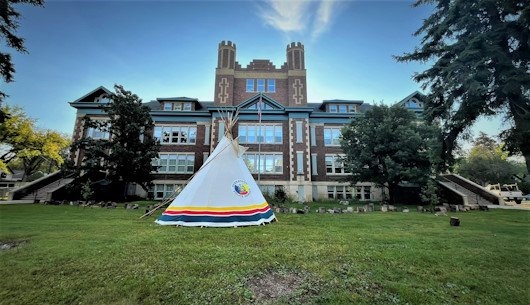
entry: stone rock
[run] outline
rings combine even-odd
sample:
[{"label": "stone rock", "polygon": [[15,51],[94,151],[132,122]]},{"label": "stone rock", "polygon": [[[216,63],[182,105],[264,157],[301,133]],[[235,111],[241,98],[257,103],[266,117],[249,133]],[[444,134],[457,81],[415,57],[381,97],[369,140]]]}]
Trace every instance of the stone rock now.
[{"label": "stone rock", "polygon": [[354,210],[353,207],[347,207],[345,211],[347,212],[345,213],[353,213]]},{"label": "stone rock", "polygon": [[295,208],[290,208],[290,213],[296,214],[297,213],[297,209]]},{"label": "stone rock", "polygon": [[340,214],[342,211],[340,208],[334,208],[333,211],[334,209],[334,213]]},{"label": "stone rock", "polygon": [[488,206],[484,205],[480,205],[479,208],[480,211],[489,211],[489,210]]},{"label": "stone rock", "polygon": [[444,206],[436,206],[434,209],[435,212],[440,212],[445,213],[447,212],[447,208]]},{"label": "stone rock", "polygon": [[373,212],[374,210],[373,205],[365,205],[364,208],[366,212]]},{"label": "stone rock", "polygon": [[423,206],[417,206],[417,212],[423,212],[424,210]]},{"label": "stone rock", "polygon": [[386,205],[382,205],[381,207],[381,211],[384,212],[388,212],[388,206]]},{"label": "stone rock", "polygon": [[404,208],[402,211],[402,212],[407,213],[409,213],[409,209],[408,208]]},{"label": "stone rock", "polygon": [[306,214],[310,212],[310,207],[309,206],[305,206],[303,210],[305,212],[303,213],[307,213]]},{"label": "stone rock", "polygon": [[451,217],[450,220],[450,225],[453,226],[459,226],[460,224],[460,222],[459,218],[455,217]]},{"label": "stone rock", "polygon": [[446,210],[449,209],[449,204],[447,203],[442,203],[442,206],[446,207]]},{"label": "stone rock", "polygon": [[326,209],[323,207],[319,207],[318,209],[318,213],[326,213]]},{"label": "stone rock", "polygon": [[327,213],[334,214],[334,209],[329,209],[328,208]]},{"label": "stone rock", "polygon": [[277,207],[275,207],[274,210],[276,213],[280,213],[281,212],[281,208]]},{"label": "stone rock", "polygon": [[393,212],[397,210],[395,206],[391,205],[388,205],[388,211]]},{"label": "stone rock", "polygon": [[357,210],[358,213],[362,213],[366,212],[364,208],[365,207],[358,207]]},{"label": "stone rock", "polygon": [[342,205],[349,205],[349,201],[345,200],[342,200],[338,202]]},{"label": "stone rock", "polygon": [[458,212],[459,210],[459,209],[458,205],[450,205],[449,208],[450,211],[453,212]]}]

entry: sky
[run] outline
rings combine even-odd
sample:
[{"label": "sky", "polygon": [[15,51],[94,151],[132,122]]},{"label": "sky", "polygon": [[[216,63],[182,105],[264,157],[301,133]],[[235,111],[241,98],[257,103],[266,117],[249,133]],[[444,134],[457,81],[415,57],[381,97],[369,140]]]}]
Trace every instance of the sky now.
[{"label": "sky", "polygon": [[[114,84],[121,84],[147,101],[160,97],[184,96],[197,98],[202,101],[213,101],[218,42],[231,39],[237,46],[237,61],[244,67],[254,59],[270,59],[278,68],[284,63],[287,43],[297,41],[304,43],[309,102],[320,102],[325,99],[359,99],[369,103],[393,104],[422,87],[411,79],[413,74],[428,67],[417,63],[397,63],[392,56],[402,54],[418,46],[421,38],[411,35],[432,11],[431,7],[412,8],[410,1],[182,1],[56,1],[48,0],[44,8],[21,5],[16,6],[22,14],[18,34],[25,38],[28,55],[11,51],[16,70],[15,83],[0,83],[0,89],[10,95],[6,103],[23,107],[30,117],[37,118],[39,127],[71,134],[74,126],[75,110],[67,104],[102,85],[111,90]],[[495,136],[503,127],[502,117],[479,120],[471,130],[476,135],[480,130]]]}]

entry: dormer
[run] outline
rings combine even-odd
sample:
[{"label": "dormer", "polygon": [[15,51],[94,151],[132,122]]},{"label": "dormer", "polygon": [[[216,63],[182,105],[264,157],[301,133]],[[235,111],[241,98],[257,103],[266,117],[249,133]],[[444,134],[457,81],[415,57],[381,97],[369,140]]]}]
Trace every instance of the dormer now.
[{"label": "dormer", "polygon": [[200,103],[199,105],[198,99],[194,98],[182,97],[171,97],[169,98],[157,98],[157,100],[160,104],[160,109],[164,111],[194,111],[200,108]]},{"label": "dormer", "polygon": [[360,100],[350,100],[334,99],[332,100],[324,100],[320,108],[326,112],[333,113],[339,113],[343,114],[350,113],[360,113],[361,109],[360,108],[361,104],[364,102]]},{"label": "dormer", "polygon": [[283,110],[286,108],[276,101],[265,94],[261,93],[257,94],[238,105],[237,108],[243,110],[257,111],[259,106],[261,106],[261,110]]},{"label": "dormer", "polygon": [[424,100],[425,96],[416,90],[415,92],[414,92],[397,103],[397,105],[398,105],[416,113],[416,114],[420,114],[423,113],[424,107]]}]

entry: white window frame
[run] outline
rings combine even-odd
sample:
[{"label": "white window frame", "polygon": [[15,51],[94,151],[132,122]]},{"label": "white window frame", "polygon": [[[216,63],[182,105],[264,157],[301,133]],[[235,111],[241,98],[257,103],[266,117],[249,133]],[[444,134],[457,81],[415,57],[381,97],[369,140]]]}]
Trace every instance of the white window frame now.
[{"label": "white window frame", "polygon": [[[96,140],[110,140],[110,132],[108,131],[101,131],[101,129],[97,127],[88,127],[86,131],[85,138],[90,138]],[[105,123],[109,121],[108,119],[91,119],[94,121],[100,123]],[[109,127],[108,125],[107,128]]]},{"label": "white window frame", "polygon": [[[347,172],[346,167],[343,162],[340,162],[339,159],[344,157],[345,155],[330,154],[326,154],[325,157],[326,171],[326,175],[347,175],[351,173]],[[330,157],[331,159],[331,167],[328,166],[330,161]],[[331,172],[327,171],[331,168]],[[342,164],[342,166],[338,165]]]},{"label": "white window frame", "polygon": [[[195,166],[195,153],[176,153],[172,152],[170,153],[160,153],[158,158],[153,159],[152,164],[153,166],[157,166],[159,168],[154,172],[161,174],[193,174]],[[183,170],[179,170],[179,167],[183,167]],[[184,164],[179,163],[184,160]],[[171,170],[172,166],[175,169]]]},{"label": "white window frame", "polygon": [[182,111],[192,111],[192,103],[190,102],[186,102],[182,104]]},{"label": "white window frame", "polygon": [[268,79],[267,82],[267,92],[271,93],[275,93],[275,79]]},{"label": "white window frame", "polygon": [[296,143],[302,143],[303,141],[303,122],[301,121],[296,121]]},{"label": "white window frame", "polygon": [[[257,79],[256,82],[256,92],[265,92],[265,79]],[[261,91],[260,89],[261,86]]]},{"label": "white window frame", "polygon": [[347,105],[343,104],[339,104],[341,105],[338,105],[338,112],[341,113],[348,113],[348,109]]},{"label": "white window frame", "polygon": [[[255,92],[255,80],[253,79],[246,79],[246,92]],[[248,89],[251,88],[251,90]]]},{"label": "white window frame", "polygon": [[348,112],[351,113],[355,113],[357,112],[356,107],[356,105],[351,104],[353,105],[348,105]]},{"label": "white window frame", "polygon": [[[275,123],[267,123],[259,125],[255,123],[240,123],[238,126],[238,130],[239,142],[242,144],[259,144],[261,139],[261,144],[283,144],[283,125]],[[253,133],[254,141],[250,141],[249,138],[250,130]],[[279,135],[280,141],[277,140]],[[272,136],[272,138],[269,137]]]},{"label": "white window frame", "polygon": [[172,111],[174,106],[173,103],[169,102],[164,102],[163,110],[166,111]]},{"label": "white window frame", "polygon": [[204,143],[205,145],[209,145],[210,143],[210,132],[211,126],[209,125],[205,125],[205,136]]},{"label": "white window frame", "polygon": [[[149,192],[153,194],[153,199],[157,200],[161,200],[166,199],[172,194],[174,193],[177,188],[182,186],[182,184],[174,183],[154,183],[152,187],[149,191]],[[164,194],[161,196],[156,196],[160,193]]]},{"label": "white window frame", "polygon": [[[324,145],[327,146],[340,146],[340,141],[342,134],[341,127],[324,127]],[[326,138],[328,134],[330,139],[329,143],[326,143]],[[333,136],[338,132],[339,136],[335,139]]]},{"label": "white window frame", "polygon": [[[197,125],[155,125],[153,134],[154,138],[158,140],[161,145],[195,145],[197,140]],[[165,142],[165,132],[169,133],[168,142]],[[186,129],[186,137],[182,136],[182,131]],[[175,137],[173,132],[178,132],[178,135]],[[194,138],[190,137],[191,133],[195,135]],[[186,142],[182,142],[184,138],[187,138]],[[176,138],[178,140],[175,142],[172,140]]]},{"label": "white window frame", "polygon": [[312,175],[318,175],[318,171],[317,166],[318,163],[317,154],[311,154],[311,167]]},{"label": "white window frame", "polygon": [[333,104],[331,105],[329,105],[329,112],[333,113],[337,113],[338,111],[338,106]]},{"label": "white window frame", "polygon": [[[283,174],[283,152],[263,152],[260,154],[256,152],[248,152],[248,151],[243,154],[243,159],[248,168],[251,173],[256,174],[260,171],[260,174]],[[259,166],[257,166],[258,160],[259,155]],[[266,171],[268,167],[270,170]]]},{"label": "white window frame", "polygon": [[352,187],[348,185],[329,185],[328,184],[327,189],[328,198],[331,199],[346,200],[355,198],[354,197],[354,192]]},{"label": "white window frame", "polygon": [[311,144],[310,142],[311,146],[316,146],[316,128],[315,126],[311,126],[310,128],[311,136],[311,140],[310,138]]},{"label": "white window frame", "polygon": [[302,151],[298,151],[296,152],[297,162],[297,174],[303,174],[304,172],[303,156],[303,152]]}]

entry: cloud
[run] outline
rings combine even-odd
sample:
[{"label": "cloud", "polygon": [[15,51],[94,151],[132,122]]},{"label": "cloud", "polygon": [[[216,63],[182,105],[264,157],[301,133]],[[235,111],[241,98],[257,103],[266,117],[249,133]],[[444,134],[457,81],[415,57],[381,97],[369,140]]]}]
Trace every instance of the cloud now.
[{"label": "cloud", "polygon": [[337,2],[333,0],[322,0],[318,8],[311,35],[311,39],[315,40],[323,33],[328,29],[332,21],[332,17],[333,17]]},{"label": "cloud", "polygon": [[308,16],[308,10],[311,2],[298,0],[287,1],[275,0],[265,1],[265,6],[262,7],[260,17],[269,25],[276,29],[286,33],[295,32],[301,32],[306,28]]},{"label": "cloud", "polygon": [[305,0],[266,0],[260,3],[259,16],[266,24],[287,35],[295,34],[309,34],[312,40],[316,40],[322,34],[328,30],[336,14],[337,4],[337,0],[315,0],[311,1]]}]

